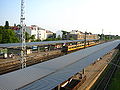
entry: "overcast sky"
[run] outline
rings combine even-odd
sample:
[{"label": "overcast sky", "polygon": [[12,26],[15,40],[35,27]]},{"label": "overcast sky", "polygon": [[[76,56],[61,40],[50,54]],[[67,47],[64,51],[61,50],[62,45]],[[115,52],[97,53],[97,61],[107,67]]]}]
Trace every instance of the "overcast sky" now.
[{"label": "overcast sky", "polygon": [[[65,30],[69,31],[78,29],[84,32],[87,29],[88,32],[99,33],[101,34],[103,28],[105,34],[116,34],[120,35],[120,0],[25,0],[25,10],[26,24],[29,25],[37,25],[41,27],[55,32],[55,31],[60,30]],[[0,25],[4,25],[4,24],[7,19],[12,26],[14,23],[19,24],[20,20],[20,1],[22,0],[0,0]]]}]

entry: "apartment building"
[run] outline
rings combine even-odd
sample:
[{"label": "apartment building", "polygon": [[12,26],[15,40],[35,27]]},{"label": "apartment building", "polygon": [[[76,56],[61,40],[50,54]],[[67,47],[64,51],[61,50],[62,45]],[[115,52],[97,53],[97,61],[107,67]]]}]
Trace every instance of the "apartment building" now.
[{"label": "apartment building", "polygon": [[[85,39],[85,33],[82,32],[77,30],[73,30],[67,35],[67,39],[68,39],[72,38],[76,40]],[[87,33],[86,31],[86,39],[99,39],[99,36],[97,34]]]}]

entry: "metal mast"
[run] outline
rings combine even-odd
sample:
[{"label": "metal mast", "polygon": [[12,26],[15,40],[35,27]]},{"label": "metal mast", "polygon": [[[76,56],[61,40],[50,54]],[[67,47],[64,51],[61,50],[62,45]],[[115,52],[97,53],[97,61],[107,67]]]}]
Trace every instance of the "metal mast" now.
[{"label": "metal mast", "polygon": [[86,48],[86,38],[87,30],[86,28],[84,39],[84,48]]},{"label": "metal mast", "polygon": [[20,18],[21,32],[21,40],[22,44],[21,57],[21,62],[22,68],[25,68],[26,66],[26,47],[25,36],[26,28],[25,21],[25,17],[24,13],[25,15],[24,10],[24,0],[21,0],[21,14]]},{"label": "metal mast", "polygon": [[102,39],[103,40],[104,40],[104,36],[103,33],[104,29],[102,29],[102,37],[101,35]]}]

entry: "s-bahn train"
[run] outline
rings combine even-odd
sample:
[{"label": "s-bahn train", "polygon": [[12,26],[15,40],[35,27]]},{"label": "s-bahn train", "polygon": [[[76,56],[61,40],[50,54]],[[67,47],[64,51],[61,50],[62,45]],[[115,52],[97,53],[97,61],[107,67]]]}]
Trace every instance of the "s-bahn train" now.
[{"label": "s-bahn train", "polygon": [[81,49],[88,47],[89,47],[99,44],[99,42],[95,41],[88,41],[87,43],[86,41],[86,45],[84,42],[80,42],[75,44],[69,45],[65,45],[63,46],[61,51],[64,52],[68,52]]}]

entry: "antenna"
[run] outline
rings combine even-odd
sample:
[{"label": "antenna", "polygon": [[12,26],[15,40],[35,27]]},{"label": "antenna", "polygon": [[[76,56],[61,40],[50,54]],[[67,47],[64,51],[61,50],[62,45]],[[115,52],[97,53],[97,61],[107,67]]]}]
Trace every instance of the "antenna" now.
[{"label": "antenna", "polygon": [[21,32],[21,41],[22,45],[21,56],[21,62],[22,68],[25,68],[26,66],[26,46],[25,37],[26,27],[25,22],[25,18],[24,13],[25,15],[24,8],[24,0],[21,0],[21,14],[20,18]]}]

